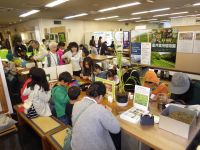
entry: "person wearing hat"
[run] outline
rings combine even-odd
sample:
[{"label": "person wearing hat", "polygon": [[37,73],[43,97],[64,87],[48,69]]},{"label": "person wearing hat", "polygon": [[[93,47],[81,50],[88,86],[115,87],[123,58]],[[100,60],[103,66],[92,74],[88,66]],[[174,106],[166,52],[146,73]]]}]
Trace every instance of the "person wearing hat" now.
[{"label": "person wearing hat", "polygon": [[144,77],[144,86],[150,88],[152,92],[151,94],[157,95],[157,94],[161,93],[168,94],[168,88],[165,83],[160,82],[160,81],[155,72],[150,70],[148,71],[147,71]]},{"label": "person wearing hat", "polygon": [[200,82],[195,81],[191,81],[187,74],[179,72],[173,75],[172,80],[170,85],[171,95],[171,99],[172,99],[171,103],[177,103],[189,105],[200,104],[200,93],[199,95],[200,89]]}]

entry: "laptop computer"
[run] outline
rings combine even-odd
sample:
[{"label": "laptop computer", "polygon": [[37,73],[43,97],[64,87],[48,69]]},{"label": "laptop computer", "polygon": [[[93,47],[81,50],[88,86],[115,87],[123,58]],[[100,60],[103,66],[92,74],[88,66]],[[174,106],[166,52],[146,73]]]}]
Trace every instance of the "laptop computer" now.
[{"label": "laptop computer", "polygon": [[120,118],[130,122],[133,123],[138,123],[140,120],[140,116],[143,114],[147,114],[149,113],[148,108],[149,104],[150,88],[145,87],[137,85],[135,86],[134,101],[134,106],[130,109],[126,111],[120,115]]}]

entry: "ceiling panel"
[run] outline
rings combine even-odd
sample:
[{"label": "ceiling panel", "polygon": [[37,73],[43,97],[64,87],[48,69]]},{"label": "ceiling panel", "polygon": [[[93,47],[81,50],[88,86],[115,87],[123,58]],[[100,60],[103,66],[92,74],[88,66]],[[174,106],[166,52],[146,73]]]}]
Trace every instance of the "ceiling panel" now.
[{"label": "ceiling panel", "polygon": [[[108,1],[102,0],[103,1],[95,0],[71,0],[53,8],[46,8],[43,6],[53,0],[0,0],[0,25],[8,25],[12,23],[17,23],[35,18],[44,18],[61,19],[66,16],[74,15],[85,12],[90,15],[82,17],[75,19],[84,20],[93,20],[97,18],[112,16],[119,16],[119,18],[111,19],[108,21],[116,21],[120,19],[126,19],[136,17],[142,17],[142,19],[151,19],[155,15],[161,14],[178,12],[185,11],[189,11],[189,14],[196,14],[200,13],[200,6],[192,7],[192,3],[200,2],[197,0],[154,0],[154,3],[150,3],[145,0],[106,0]],[[111,11],[102,13],[98,12],[99,9],[102,9],[129,3],[135,2],[137,1],[143,3],[140,5],[130,7]],[[171,10],[161,12],[157,12],[132,16],[130,13],[163,8],[165,8],[170,6]],[[31,16],[25,18],[19,18],[18,15],[33,9],[40,9],[40,12]],[[167,15],[166,17],[159,17],[158,20],[165,19],[170,19]]]}]

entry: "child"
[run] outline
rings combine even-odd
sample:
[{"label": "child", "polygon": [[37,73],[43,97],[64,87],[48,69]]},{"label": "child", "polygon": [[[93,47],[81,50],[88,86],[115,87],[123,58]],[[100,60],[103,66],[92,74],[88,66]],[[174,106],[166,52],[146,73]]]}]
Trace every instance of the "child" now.
[{"label": "child", "polygon": [[93,54],[97,55],[98,53],[97,49],[94,44],[93,42],[90,46],[91,52],[91,54]]},{"label": "child", "polygon": [[68,84],[72,81],[72,77],[69,72],[64,72],[60,74],[58,79],[59,81],[57,85],[55,85],[51,92],[52,93],[52,97],[55,109],[56,115],[57,118],[64,123],[67,124],[69,123],[69,121],[66,116],[65,111],[66,105],[69,101],[68,93],[67,88]]},{"label": "child", "polygon": [[49,85],[46,78],[46,75],[43,69],[39,68],[35,68],[32,72],[32,80],[28,85],[26,89],[24,90],[23,94],[24,96],[28,96],[28,98],[24,103],[25,113],[27,113],[27,117],[29,118],[33,118],[38,116],[51,116],[51,110],[50,110],[48,102],[49,102],[51,95],[49,88]]},{"label": "child", "polygon": [[150,88],[152,92],[152,94],[156,95],[160,93],[168,94],[168,89],[166,85],[164,83],[160,82],[160,81],[157,76],[155,72],[153,71],[147,71],[144,77],[144,86]]},{"label": "child", "polygon": [[25,82],[23,85],[23,86],[20,91],[21,95],[21,98],[22,102],[23,102],[28,99],[28,96],[23,96],[23,93],[25,89],[26,89],[28,84],[31,83],[32,79],[32,75],[34,71],[34,69],[37,67],[32,67],[29,72],[29,77]]},{"label": "child", "polygon": [[68,95],[70,100],[68,104],[67,102],[66,108],[66,112],[65,110],[66,114],[66,115],[69,120],[69,125],[72,125],[71,116],[72,118],[72,111],[74,104],[74,103],[78,101],[78,97],[79,97],[81,90],[80,92],[80,87],[76,86],[73,86],[69,88],[68,91]]},{"label": "child", "polygon": [[111,81],[114,81],[116,85],[119,83],[119,78],[117,76],[117,71],[113,69],[109,69],[107,73],[107,79]]},{"label": "child", "polygon": [[59,59],[59,63],[60,65],[64,65],[66,63],[62,60],[62,56],[64,52],[65,47],[65,43],[63,42],[59,42],[57,48],[58,46],[57,54]]},{"label": "child", "polygon": [[102,70],[104,69],[101,67],[99,66],[101,65],[95,64],[94,67],[94,72],[95,76],[101,78],[106,79],[107,77],[107,72]]},{"label": "child", "polygon": [[80,77],[82,77],[84,79],[91,79],[91,77],[93,73],[93,60],[89,57],[85,57],[87,58],[84,58],[83,62],[83,66],[82,71],[80,75]]}]

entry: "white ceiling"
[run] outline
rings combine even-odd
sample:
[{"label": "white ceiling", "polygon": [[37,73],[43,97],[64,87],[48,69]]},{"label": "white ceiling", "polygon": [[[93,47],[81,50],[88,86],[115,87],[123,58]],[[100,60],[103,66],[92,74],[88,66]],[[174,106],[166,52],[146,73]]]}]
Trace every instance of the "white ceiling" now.
[{"label": "white ceiling", "polygon": [[[189,11],[189,14],[200,14],[200,9],[199,11],[200,6],[193,7],[192,4],[195,3],[200,2],[200,0],[154,0],[154,3],[150,3],[145,0],[70,0],[64,3],[53,8],[46,8],[43,6],[53,0],[0,0],[0,26],[6,26],[10,24],[20,23],[20,21],[24,21],[29,20],[35,18],[44,18],[61,19],[66,16],[74,15],[86,12],[90,14],[87,16],[75,18],[81,20],[93,20],[97,18],[112,16],[119,16],[119,18],[109,19],[109,21],[116,21],[120,19],[126,19],[136,17],[142,17],[142,19],[151,19],[155,15],[177,12]],[[134,6],[126,8],[115,10],[102,13],[98,12],[98,10],[109,7],[116,6],[129,3],[136,2],[136,1],[141,2],[141,5]],[[149,10],[157,9],[161,8],[165,8],[169,7],[172,9],[165,11],[131,16],[131,13]],[[25,18],[19,18],[19,15],[33,9],[38,9],[42,10],[38,13]],[[167,17],[160,17],[157,19],[162,20],[169,19],[169,16]]]}]

